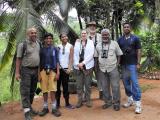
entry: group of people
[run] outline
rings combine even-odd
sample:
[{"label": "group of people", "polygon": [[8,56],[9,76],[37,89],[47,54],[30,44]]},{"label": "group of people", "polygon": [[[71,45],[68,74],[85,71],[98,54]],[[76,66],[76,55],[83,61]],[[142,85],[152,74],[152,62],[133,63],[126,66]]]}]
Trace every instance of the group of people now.
[{"label": "group of people", "polygon": [[[24,51],[24,43],[20,43],[17,48],[16,71],[16,79],[20,81],[20,90],[22,105],[24,112],[25,120],[32,120],[32,116],[39,114],[39,116],[44,116],[49,112],[48,105],[48,93],[50,93],[51,105],[52,110],[52,114],[57,117],[61,116],[61,112],[59,110],[60,106],[61,90],[61,84],[63,88],[63,96],[65,100],[65,107],[69,109],[79,108],[83,106],[84,102],[87,107],[92,107],[91,92],[91,84],[93,76],[95,76],[98,85],[99,95],[100,99],[104,100],[104,105],[102,105],[102,109],[106,109],[112,106],[115,111],[119,111],[121,103],[120,86],[120,77],[118,67],[120,64],[122,68],[122,77],[126,95],[128,96],[128,101],[122,106],[126,108],[135,105],[135,113],[141,113],[142,110],[141,105],[141,93],[138,81],[137,71],[140,67],[141,50],[141,46],[139,38],[131,33],[131,26],[128,22],[123,24],[124,35],[116,41],[111,40],[110,33],[109,29],[102,29],[101,34],[96,33],[96,23],[93,21],[87,24],[87,30],[82,30],[80,38],[76,40],[74,46],[69,43],[67,33],[61,33],[60,36],[61,44],[57,46],[54,45],[53,39],[53,35],[50,33],[45,34],[43,42],[43,45],[40,45],[37,38],[37,29],[33,27],[27,30],[26,47]],[[77,102],[76,106],[70,104],[69,100],[68,83],[69,79],[69,75],[72,69],[76,77],[77,95]],[[44,102],[42,111],[38,112],[33,109],[32,106],[34,96],[38,80],[40,83],[43,95]]]}]

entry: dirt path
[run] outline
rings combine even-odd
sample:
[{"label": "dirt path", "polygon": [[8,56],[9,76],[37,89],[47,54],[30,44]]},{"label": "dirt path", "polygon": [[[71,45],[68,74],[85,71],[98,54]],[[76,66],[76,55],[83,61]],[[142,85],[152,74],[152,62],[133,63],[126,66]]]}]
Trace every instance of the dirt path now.
[{"label": "dirt path", "polygon": [[[103,103],[104,102],[96,98],[98,98],[98,93],[96,89],[97,88],[93,88],[92,97],[93,102],[93,106],[92,108],[88,108],[84,105],[82,108],[71,110],[64,108],[64,103],[62,103],[62,107],[60,109],[61,113],[62,111],[62,116],[58,118],[54,117],[50,113],[44,117],[40,117],[38,116],[33,119],[34,120],[160,120],[160,80],[147,80],[141,79],[140,82],[142,86],[153,86],[148,89],[142,94],[143,107],[143,111],[142,114],[136,115],[138,114],[134,114],[134,107],[132,107],[128,109],[121,108],[121,110],[119,111],[115,111],[111,108],[104,110],[101,107]],[[3,105],[0,109],[0,120],[23,120],[23,113],[19,102],[14,102]],[[40,110],[42,106],[42,98],[40,97],[41,98],[36,98],[34,102],[34,107],[38,110]],[[122,93],[121,103],[124,103],[126,99],[124,92],[123,85],[121,85],[121,95]],[[76,95],[74,94],[70,96],[71,98],[71,102],[72,104],[76,104]]]}]

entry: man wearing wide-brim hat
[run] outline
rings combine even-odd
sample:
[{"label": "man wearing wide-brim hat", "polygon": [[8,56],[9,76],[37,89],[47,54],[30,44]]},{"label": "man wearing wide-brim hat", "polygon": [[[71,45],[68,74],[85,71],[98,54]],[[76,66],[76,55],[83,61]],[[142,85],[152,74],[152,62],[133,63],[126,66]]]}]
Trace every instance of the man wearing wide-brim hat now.
[{"label": "man wearing wide-brim hat", "polygon": [[[97,25],[95,21],[91,21],[89,22],[88,22],[86,26],[87,28],[88,33],[88,37],[91,41],[92,39],[94,43],[95,48],[97,44],[97,43],[101,42],[101,34],[97,33],[96,31],[96,27]],[[99,98],[102,99],[103,99],[102,87],[100,79],[99,71],[100,71],[98,66],[96,64],[98,62],[95,61],[95,70],[94,68],[95,77],[97,81],[98,88],[99,92]]]},{"label": "man wearing wide-brim hat", "polygon": [[88,22],[86,26],[87,27],[91,26],[95,26],[96,28],[96,22],[94,21],[90,21],[92,22]]}]

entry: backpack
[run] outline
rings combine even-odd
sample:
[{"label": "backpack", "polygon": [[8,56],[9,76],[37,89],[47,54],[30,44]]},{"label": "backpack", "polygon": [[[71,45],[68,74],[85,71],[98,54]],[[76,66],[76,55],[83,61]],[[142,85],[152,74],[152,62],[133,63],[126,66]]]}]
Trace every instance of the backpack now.
[{"label": "backpack", "polygon": [[[13,91],[14,83],[16,68],[16,62],[17,54],[17,50],[18,46],[20,43],[18,43],[16,47],[16,49],[15,53],[13,57],[11,68],[10,73],[11,79],[11,83],[10,87],[11,91]],[[22,58],[26,55],[27,47],[27,41],[26,40],[22,42],[21,43],[23,43],[22,50],[22,57],[20,58]],[[38,43],[40,46],[40,50],[42,46],[42,44],[39,40]]]}]

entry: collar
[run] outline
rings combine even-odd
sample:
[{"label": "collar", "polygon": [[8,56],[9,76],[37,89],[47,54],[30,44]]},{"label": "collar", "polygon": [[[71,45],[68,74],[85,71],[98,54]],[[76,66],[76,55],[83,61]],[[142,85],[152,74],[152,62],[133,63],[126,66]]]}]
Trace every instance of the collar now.
[{"label": "collar", "polygon": [[28,39],[27,40],[26,39],[27,43],[32,44],[32,43],[36,43],[37,41],[37,40],[34,42]]},{"label": "collar", "polygon": [[125,40],[126,39],[130,39],[131,37],[131,33],[129,36],[126,36],[124,35]]},{"label": "collar", "polygon": [[61,43],[62,46],[67,46],[68,42],[64,45]]},{"label": "collar", "polygon": [[53,46],[51,45],[47,46],[44,47],[48,49],[49,49]]},{"label": "collar", "polygon": [[92,35],[89,33],[88,37],[90,38],[91,36],[92,38],[96,36],[96,32],[94,35]]}]

